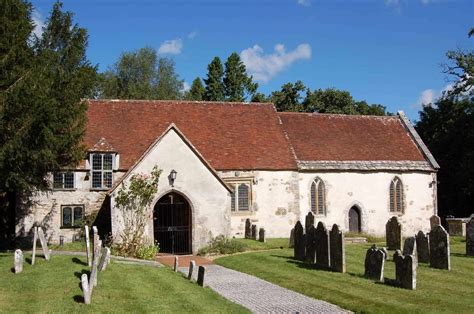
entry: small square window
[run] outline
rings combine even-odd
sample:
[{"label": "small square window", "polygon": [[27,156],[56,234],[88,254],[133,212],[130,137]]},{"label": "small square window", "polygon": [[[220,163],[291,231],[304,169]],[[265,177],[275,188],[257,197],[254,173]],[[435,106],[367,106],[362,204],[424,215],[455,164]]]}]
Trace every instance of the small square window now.
[{"label": "small square window", "polygon": [[74,172],[57,172],[53,173],[53,189],[74,189],[75,187]]},{"label": "small square window", "polygon": [[63,205],[61,208],[62,222],[61,227],[64,228],[76,228],[81,227],[84,215],[84,205]]}]

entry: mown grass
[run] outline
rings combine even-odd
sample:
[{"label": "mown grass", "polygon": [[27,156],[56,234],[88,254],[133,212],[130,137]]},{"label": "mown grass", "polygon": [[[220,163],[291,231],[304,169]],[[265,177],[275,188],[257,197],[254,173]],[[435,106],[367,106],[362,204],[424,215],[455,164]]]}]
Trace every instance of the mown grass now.
[{"label": "mown grass", "polygon": [[[83,304],[82,293],[80,286],[80,278],[81,274],[88,271],[84,257],[62,256],[52,256],[50,262],[38,257],[34,266],[25,263],[23,272],[19,274],[12,273],[13,259],[13,254],[0,254],[0,311],[5,312],[136,312],[197,312],[201,313],[214,312],[247,312],[244,308],[223,298],[208,288],[202,288],[166,267],[158,268],[146,266],[121,264],[113,261],[104,272],[100,272],[98,276],[98,286],[94,289],[91,306]],[[26,253],[26,259],[30,260],[30,255]]]},{"label": "mown grass", "polygon": [[[417,270],[417,291],[412,291],[374,282],[363,278],[365,253],[371,244],[346,244],[346,259],[347,273],[343,274],[314,269],[307,265],[293,259],[293,249],[287,249],[244,254],[219,258],[215,262],[220,265],[253,275],[287,288],[315,298],[325,300],[356,312],[383,313],[385,312],[410,313],[443,312],[460,313],[474,313],[474,258],[465,256],[465,241],[460,238],[452,238],[451,249],[451,271],[432,269],[426,264],[420,264]],[[385,266],[385,278],[395,279],[395,268],[392,260],[393,250]]]},{"label": "mown grass", "polygon": [[273,249],[288,248],[288,246],[289,242],[287,238],[269,238],[271,239],[267,239],[265,243],[250,239],[233,239],[236,241],[242,243],[245,247],[245,251],[251,251],[266,250]]}]

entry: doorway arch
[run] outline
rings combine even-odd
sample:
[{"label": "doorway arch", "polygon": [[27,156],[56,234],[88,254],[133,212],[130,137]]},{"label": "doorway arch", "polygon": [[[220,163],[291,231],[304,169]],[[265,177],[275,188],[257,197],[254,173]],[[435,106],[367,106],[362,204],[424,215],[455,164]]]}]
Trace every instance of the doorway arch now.
[{"label": "doorway arch", "polygon": [[350,208],[348,213],[349,225],[349,232],[353,232],[360,233],[362,224],[361,217],[361,211],[359,207],[355,205]]},{"label": "doorway arch", "polygon": [[192,254],[192,213],[190,204],[183,195],[175,192],[170,192],[161,197],[154,206],[153,218],[154,224],[154,238],[159,244],[160,252],[175,254]]}]

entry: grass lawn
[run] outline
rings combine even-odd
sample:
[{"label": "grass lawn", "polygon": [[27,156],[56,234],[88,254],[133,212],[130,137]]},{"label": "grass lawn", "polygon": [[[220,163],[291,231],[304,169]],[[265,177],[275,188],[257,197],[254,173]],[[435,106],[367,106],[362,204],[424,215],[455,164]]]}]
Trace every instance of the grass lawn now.
[{"label": "grass lawn", "polygon": [[268,250],[271,249],[288,248],[288,244],[289,242],[287,238],[274,238],[268,239],[265,243],[250,239],[243,239],[239,238],[238,240],[237,238],[233,240],[241,243],[245,245],[245,250],[248,251]]},{"label": "grass lawn", "polygon": [[[250,253],[224,257],[214,260],[217,264],[256,276],[279,285],[315,298],[325,300],[350,310],[358,312],[435,312],[474,313],[474,258],[464,256],[465,250],[465,241],[460,238],[452,238],[451,249],[451,271],[431,269],[427,264],[419,264],[417,271],[417,291],[412,291],[377,283],[363,278],[365,253],[371,244],[346,244],[346,263],[347,273],[343,274],[313,269],[307,265],[293,259],[293,249],[285,249]],[[385,266],[385,278],[395,279],[395,267],[392,260],[393,250]]]},{"label": "grass lawn", "polygon": [[[98,276],[98,286],[94,289],[91,306],[83,304],[82,293],[80,286],[80,275],[88,270],[83,257],[64,256],[54,255],[49,262],[40,257],[36,259],[36,263],[33,267],[25,261],[23,273],[14,274],[10,271],[13,264],[13,255],[0,253],[0,311],[5,312],[98,312],[243,312],[247,312],[244,308],[221,297],[209,288],[202,288],[166,267],[156,268],[147,266],[122,264],[112,261],[105,272],[100,272]],[[30,255],[26,254],[26,260],[29,261]]]}]

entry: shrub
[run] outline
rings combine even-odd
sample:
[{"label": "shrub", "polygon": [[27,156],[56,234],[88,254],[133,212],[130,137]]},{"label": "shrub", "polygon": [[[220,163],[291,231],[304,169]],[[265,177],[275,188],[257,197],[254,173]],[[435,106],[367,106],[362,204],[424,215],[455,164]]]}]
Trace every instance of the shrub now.
[{"label": "shrub", "polygon": [[233,239],[230,239],[222,235],[219,235],[210,241],[208,245],[204,247],[199,250],[198,255],[206,255],[227,254],[232,254],[245,251],[246,245]]},{"label": "shrub", "polygon": [[141,259],[150,260],[154,259],[154,258],[157,254],[159,252],[159,248],[158,244],[156,244],[154,245],[142,246],[137,249],[136,253],[136,257]]}]

